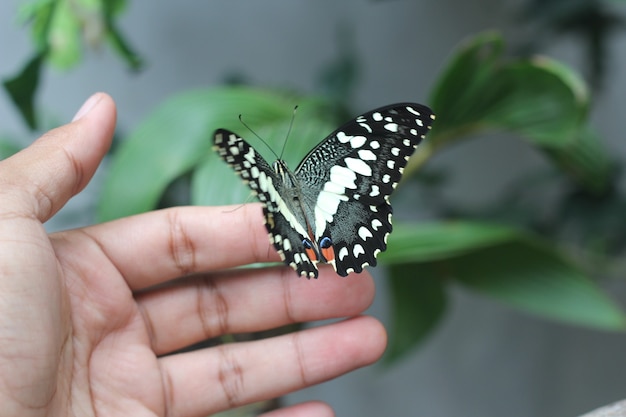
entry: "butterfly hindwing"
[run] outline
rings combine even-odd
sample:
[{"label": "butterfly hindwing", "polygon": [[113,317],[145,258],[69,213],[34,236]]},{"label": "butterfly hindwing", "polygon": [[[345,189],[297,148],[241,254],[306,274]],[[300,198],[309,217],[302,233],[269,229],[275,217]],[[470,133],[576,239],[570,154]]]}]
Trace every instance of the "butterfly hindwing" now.
[{"label": "butterfly hindwing", "polygon": [[414,103],[401,103],[376,109],[351,120],[332,133],[307,154],[292,173],[280,159],[271,166],[241,137],[224,129],[215,133],[215,145],[221,157],[238,172],[263,203],[267,229],[271,240],[285,262],[296,270],[298,274],[309,278],[318,276],[317,262],[331,263],[338,274],[344,277],[351,272],[361,272],[366,265],[376,265],[376,256],[386,249],[388,236],[392,229],[389,197],[399,181],[409,158],[430,128],[434,116],[428,107]]},{"label": "butterfly hindwing", "polygon": [[274,212],[270,212],[267,207],[264,207],[264,213],[266,217],[266,226],[270,236],[271,241],[285,263],[295,269],[298,275],[310,278],[317,278],[318,274],[316,263],[309,258],[302,243],[305,237],[290,225],[289,222],[280,211]]}]

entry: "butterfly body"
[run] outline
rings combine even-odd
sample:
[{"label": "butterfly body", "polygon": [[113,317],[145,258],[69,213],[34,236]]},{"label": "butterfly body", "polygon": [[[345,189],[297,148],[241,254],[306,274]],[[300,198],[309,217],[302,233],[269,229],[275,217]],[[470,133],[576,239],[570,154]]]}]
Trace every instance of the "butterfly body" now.
[{"label": "butterfly body", "polygon": [[220,156],[240,174],[263,204],[263,210],[270,239],[286,264],[294,268],[299,275],[317,279],[319,262],[331,264],[339,275],[345,276],[352,272],[361,272],[366,265],[376,265],[376,256],[386,249],[388,236],[392,229],[389,197],[399,181],[407,161],[430,127],[434,116],[429,108],[415,103],[401,103],[380,108],[361,115],[336,130],[309,152],[295,170],[291,171],[283,160],[277,160],[270,166],[243,138],[227,130],[217,130],[214,137],[215,146]]}]

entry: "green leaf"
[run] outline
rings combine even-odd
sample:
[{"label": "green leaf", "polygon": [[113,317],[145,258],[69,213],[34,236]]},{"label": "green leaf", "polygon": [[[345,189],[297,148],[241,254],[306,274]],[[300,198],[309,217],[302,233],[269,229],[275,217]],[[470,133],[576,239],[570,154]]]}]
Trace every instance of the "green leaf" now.
[{"label": "green leaf", "polygon": [[487,127],[509,130],[527,136],[538,144],[552,144],[565,142],[579,127],[586,114],[588,105],[588,94],[584,84],[575,73],[557,62],[546,58],[507,60],[504,56],[504,42],[500,35],[490,32],[475,37],[461,47],[443,72],[431,94],[431,103],[437,115],[437,120],[432,130],[431,140],[442,141],[457,139],[458,133]]},{"label": "green leaf", "polygon": [[595,131],[591,130],[588,126],[582,126],[581,129],[572,136],[572,140],[565,147],[555,148],[545,147],[544,150],[553,160],[573,177],[587,190],[595,192],[596,194],[605,193],[612,183],[610,180],[614,177],[617,172],[617,168],[616,164],[610,157],[602,146],[600,138]]},{"label": "green leaf", "polygon": [[483,129],[492,129],[508,131],[518,135],[543,152],[559,167],[589,191],[600,192],[608,187],[612,169],[609,156],[594,135],[584,135],[589,101],[589,95],[585,84],[575,72],[554,60],[543,57],[528,59],[506,59],[503,55],[504,43],[501,37],[494,33],[486,33],[475,37],[457,52],[442,74],[431,95],[431,103],[438,116],[426,145],[435,149],[460,139],[465,134]]},{"label": "green leaf", "polygon": [[143,59],[134,49],[122,34],[115,24],[109,23],[108,26],[108,40],[113,48],[125,61],[131,70],[138,71],[144,67],[145,63]]},{"label": "green leaf", "polygon": [[503,40],[496,33],[486,33],[471,39],[455,53],[447,66],[442,72],[431,93],[430,102],[437,116],[429,137],[429,143],[440,142],[438,146],[445,144],[447,140],[454,139],[462,130],[476,129],[481,122],[486,111],[493,106],[493,99],[489,86],[495,75],[498,59],[501,55],[504,48]]},{"label": "green leaf", "polygon": [[[201,166],[201,175],[192,174],[192,201],[197,204],[223,204],[234,201],[221,194],[225,187],[241,186],[241,180],[228,170],[211,149],[213,133],[218,127],[238,131],[246,130],[236,116],[243,114],[244,120],[262,135],[275,129],[280,133],[267,137],[270,145],[284,142],[288,124],[292,117],[295,98],[285,94],[253,89],[228,87],[224,88],[197,90],[177,95],[162,104],[120,145],[111,162],[109,176],[106,180],[98,210],[99,220],[107,220],[154,209],[166,187],[176,178]],[[312,99],[301,99],[302,109],[316,113],[317,102]],[[287,156],[301,147],[311,146],[300,139],[290,141]],[[219,172],[214,170],[213,166],[219,166]],[[244,200],[236,200],[239,204]]]},{"label": "green leaf", "polygon": [[491,126],[512,131],[531,141],[534,145],[554,148],[567,146],[581,126],[588,109],[588,95],[584,83],[569,69],[553,60],[544,57],[506,63],[496,72],[495,77],[490,83],[493,96],[492,107],[483,115],[485,123]]},{"label": "green leaf", "polygon": [[396,224],[392,233],[389,237],[388,247],[386,252],[380,254],[379,259],[383,264],[397,264],[416,263],[447,259],[475,251],[482,248],[504,243],[516,238],[520,233],[508,227],[485,223],[457,221],[459,222],[450,222],[419,224]]},{"label": "green leaf", "polygon": [[37,129],[37,120],[34,105],[34,98],[39,82],[40,72],[43,61],[45,57],[45,53],[37,53],[16,76],[3,80],[3,85],[15,105],[24,119],[29,128],[33,130]]},{"label": "green leaf", "polygon": [[108,40],[115,51],[124,59],[131,70],[138,71],[142,69],[144,65],[144,61],[142,58],[134,49],[126,39],[115,23],[114,17],[125,7],[126,2],[121,0],[111,1],[113,0],[102,0],[103,14],[104,21],[108,34]]},{"label": "green leaf", "polygon": [[7,138],[0,137],[0,160],[7,158],[20,151],[21,147],[17,145],[14,141]]},{"label": "green leaf", "polygon": [[227,205],[247,202],[252,196],[250,189],[243,183],[240,177],[236,175],[233,169],[216,156],[211,155],[201,162],[192,174],[191,185],[191,205]]},{"label": "green leaf", "polygon": [[48,48],[48,38],[49,28],[59,1],[53,0],[34,0],[20,5],[18,12],[18,21],[24,25],[30,24],[32,37],[37,51],[46,51]]},{"label": "green leaf", "polygon": [[46,34],[49,53],[47,57],[48,61],[54,66],[62,70],[66,70],[74,66],[79,62],[82,55],[80,32],[81,26],[81,22],[79,22],[75,13],[76,4],[72,4],[67,1],[57,1],[58,5],[54,10],[48,31]]},{"label": "green leaf", "polygon": [[113,17],[117,16],[120,14],[126,9],[127,5],[127,0],[90,0],[92,1],[96,1],[100,3],[103,10],[105,10],[105,15]]},{"label": "green leaf", "polygon": [[608,330],[624,330],[626,322],[626,317],[608,297],[570,261],[538,238],[513,229],[478,223],[473,224],[469,223],[433,224],[422,226],[402,226],[390,236],[388,250],[380,256],[381,262],[395,266],[399,265],[419,271],[426,267],[428,271],[438,271],[437,279],[455,279],[468,287],[497,299],[526,312],[559,321]]},{"label": "green leaf", "polygon": [[444,285],[444,281],[440,279],[440,273],[429,264],[418,267],[401,265],[396,265],[390,268],[389,275],[389,282],[392,300],[391,306],[392,312],[392,321],[389,345],[385,355],[385,362],[390,363],[395,362],[419,345],[433,330],[443,317],[447,303]]},{"label": "green leaf", "polygon": [[464,256],[454,261],[454,271],[450,271],[464,285],[530,313],[555,320],[607,330],[624,330],[626,326],[626,318],[616,305],[604,294],[596,284],[585,276],[576,267],[543,244],[525,239],[484,250],[471,256]]}]

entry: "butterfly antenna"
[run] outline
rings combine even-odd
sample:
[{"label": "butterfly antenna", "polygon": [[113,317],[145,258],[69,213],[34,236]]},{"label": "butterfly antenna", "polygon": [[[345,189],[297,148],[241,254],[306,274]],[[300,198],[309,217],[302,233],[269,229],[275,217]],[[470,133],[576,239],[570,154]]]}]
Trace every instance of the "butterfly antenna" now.
[{"label": "butterfly antenna", "polygon": [[285,140],[282,147],[279,160],[280,159],[282,159],[288,140],[290,134],[293,126],[297,109],[298,109],[298,105],[296,105],[293,110],[292,117],[290,123]]},{"label": "butterfly antenna", "polygon": [[243,118],[241,114],[239,116],[239,120],[242,124],[245,127],[257,138],[272,152],[277,159],[281,159],[280,158],[274,151],[270,145],[262,138],[247,124],[243,121]]}]

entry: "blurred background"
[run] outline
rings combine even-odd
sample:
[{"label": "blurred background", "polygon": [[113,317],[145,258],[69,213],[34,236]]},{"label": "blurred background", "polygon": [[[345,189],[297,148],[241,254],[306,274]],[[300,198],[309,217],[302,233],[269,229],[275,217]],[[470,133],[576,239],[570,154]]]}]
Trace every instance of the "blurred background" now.
[{"label": "blurred background", "polygon": [[[599,301],[613,314],[607,321],[569,318],[527,308],[521,300],[495,296],[493,291],[470,291],[458,282],[447,282],[445,309],[441,307],[398,358],[285,397],[287,404],[316,398],[331,403],[338,416],[509,417],[572,417],[626,397],[626,337],[621,309],[626,299],[622,253],[624,200],[620,166],[626,155],[626,143],[623,139],[626,98],[626,34],[623,29],[626,6],[623,1],[442,0],[434,2],[412,0],[275,1],[186,0],[174,2],[129,2],[114,15],[115,26],[141,61],[141,71],[132,70],[132,61],[93,34],[79,35],[81,55],[74,64],[44,63],[33,100],[38,119],[36,128],[31,130],[5,90],[0,103],[0,140],[23,147],[46,129],[69,121],[82,102],[94,91],[106,91],[116,100],[118,108],[118,144],[86,191],[77,197],[47,225],[51,231],[89,224],[107,218],[101,196],[116,196],[116,189],[108,183],[118,150],[124,152],[125,141],[141,140],[141,126],[148,126],[158,107],[184,92],[236,84],[277,91],[297,92],[297,97],[321,97],[348,117],[393,102],[414,101],[433,106],[442,125],[433,128],[433,146],[427,165],[399,198],[397,218],[409,221],[458,218],[492,219],[529,205],[536,208],[521,221],[513,220],[505,224],[528,233],[559,251],[573,241],[603,241],[593,252],[593,261],[574,268],[610,301]],[[537,54],[550,58],[551,71],[576,102],[575,122],[582,129],[592,128],[597,160],[608,160],[598,176],[573,174],[574,181],[564,180],[553,170],[568,172],[561,156],[543,136],[528,134],[533,140],[519,140],[527,133],[518,121],[507,124],[487,111],[459,121],[445,111],[462,103],[470,110],[481,90],[468,97],[470,86],[491,85],[489,76],[476,85],[462,79],[463,65],[451,71],[455,60],[474,45],[500,39],[506,47],[494,66],[498,70],[512,60],[529,60],[531,67]],[[5,82],[17,76],[38,51],[32,28],[25,21],[25,5],[55,3],[8,0],[0,3],[0,75]],[[378,295],[369,312],[397,332],[398,287],[390,287],[386,268],[376,268]],[[523,92],[526,78],[531,85],[534,68],[527,73],[519,69],[514,87]],[[562,251],[573,266],[581,245]],[[307,99],[290,98],[284,101],[284,112],[289,115],[294,104]],[[571,216],[561,229],[549,229],[566,214]],[[167,140],[172,144],[185,141],[185,131]],[[613,233],[607,243],[592,233]],[[562,208],[566,206],[579,208],[578,218]],[[235,119],[242,110],[228,103]],[[607,219],[601,226],[583,221]],[[560,304],[560,298],[550,298],[546,304]],[[487,41],[475,39],[490,30]],[[150,166],[150,155],[138,162]],[[331,130],[316,134],[318,142]],[[541,211],[554,204],[560,210]],[[506,206],[501,200],[514,193]]]}]

